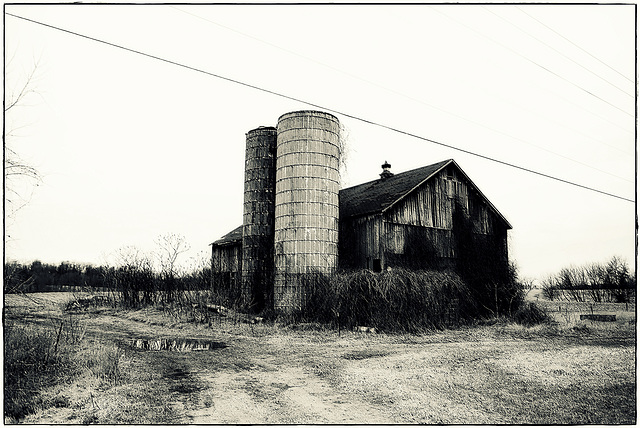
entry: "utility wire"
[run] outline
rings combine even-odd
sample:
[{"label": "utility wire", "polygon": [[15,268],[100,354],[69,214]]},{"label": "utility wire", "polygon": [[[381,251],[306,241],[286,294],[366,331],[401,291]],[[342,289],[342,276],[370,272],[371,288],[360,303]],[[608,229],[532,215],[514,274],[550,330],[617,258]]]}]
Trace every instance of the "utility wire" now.
[{"label": "utility wire", "polygon": [[6,12],[6,15],[79,37],[153,59],[200,73],[256,90],[283,98],[302,103],[312,107],[338,114],[358,121],[441,146],[509,167],[560,182],[622,200],[635,203],[635,201],[627,198],[564,179],[547,174],[484,155],[460,148],[399,129],[351,114],[346,113],[297,98],[217,74],[201,69],[144,52],[100,39],[28,18]]},{"label": "utility wire", "polygon": [[503,21],[547,47],[572,62],[586,71],[599,78],[620,91],[629,97],[634,98],[634,94],[629,93],[625,89],[621,88],[588,68],[579,63],[557,49],[543,41],[542,40],[519,27],[504,17],[499,15],[485,6],[482,6],[484,10],[492,14],[498,18]]},{"label": "utility wire", "polygon": [[543,22],[533,16],[524,10],[520,7],[516,5],[515,7],[523,13],[557,35],[571,44],[593,58],[613,71],[631,83],[636,83],[623,74],[595,56],[566,37]]},{"label": "utility wire", "polygon": [[[319,61],[299,53],[285,48],[251,35],[245,33],[193,13],[174,6],[170,6],[174,9],[183,13],[259,42],[285,52],[312,62],[345,75],[418,103],[465,121],[520,142],[580,165],[628,182],[632,181],[620,176],[574,159],[520,138],[509,134],[463,116],[443,109],[416,98],[381,85],[348,72]],[[544,118],[561,126],[572,130],[592,140],[629,155],[627,152],[575,129],[571,129],[564,124],[548,118]]]},{"label": "utility wire", "polygon": [[577,84],[539,63],[523,55],[519,52],[499,42],[477,30],[451,17],[443,12],[436,9],[432,9],[444,16],[460,25],[465,27],[484,38],[485,38],[509,51],[549,73],[568,83],[586,93],[596,98],[612,107],[629,116],[633,117],[634,116],[630,113],[597,95],[585,88]]}]

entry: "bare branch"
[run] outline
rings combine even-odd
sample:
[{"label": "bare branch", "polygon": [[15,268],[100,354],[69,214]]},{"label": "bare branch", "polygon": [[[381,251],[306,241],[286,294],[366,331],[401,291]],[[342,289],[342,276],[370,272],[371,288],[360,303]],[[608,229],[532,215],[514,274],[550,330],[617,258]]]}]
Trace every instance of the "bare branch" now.
[{"label": "bare branch", "polygon": [[35,90],[31,88],[32,81],[34,78],[37,69],[38,63],[36,62],[35,66],[34,66],[21,89],[18,95],[11,101],[9,101],[9,105],[5,108],[5,113],[9,111],[12,108],[19,104],[27,94],[31,93],[35,93]]},{"label": "bare branch", "polygon": [[[42,181],[41,176],[36,168],[23,160],[16,149],[10,145],[10,137],[16,137],[19,129],[25,128],[31,124],[23,124],[25,125],[5,128],[4,143],[5,141],[4,165],[6,212],[6,218],[13,219],[18,211],[28,204],[33,196],[35,187]],[[24,103],[27,95],[37,93],[33,87],[38,69],[40,61],[34,59],[34,64],[26,79],[19,89],[17,96],[9,97],[4,109],[5,115],[5,119],[9,119],[9,114],[16,106],[28,106]]]}]

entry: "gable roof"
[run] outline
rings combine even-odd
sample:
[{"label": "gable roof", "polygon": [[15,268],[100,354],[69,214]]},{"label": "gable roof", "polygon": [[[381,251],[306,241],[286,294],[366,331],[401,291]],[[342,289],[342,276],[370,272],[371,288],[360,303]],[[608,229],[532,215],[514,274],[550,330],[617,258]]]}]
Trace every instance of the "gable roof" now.
[{"label": "gable roof", "polygon": [[226,245],[230,245],[242,242],[243,232],[243,226],[241,225],[214,242],[211,245],[221,246]]},{"label": "gable roof", "polygon": [[480,197],[500,219],[504,222],[508,229],[513,228],[506,219],[484,195],[453,159],[449,159],[438,163],[396,174],[385,179],[379,179],[341,190],[339,194],[340,202],[340,218],[352,217],[385,212],[415,189],[433,177],[448,165],[453,164],[473,187]]},{"label": "gable roof", "polygon": [[351,187],[340,190],[339,194],[340,206],[340,217],[351,217],[382,212],[401,199],[418,186],[434,175],[448,164],[454,160],[449,159],[445,161],[401,173],[396,174],[383,180],[379,179]]}]

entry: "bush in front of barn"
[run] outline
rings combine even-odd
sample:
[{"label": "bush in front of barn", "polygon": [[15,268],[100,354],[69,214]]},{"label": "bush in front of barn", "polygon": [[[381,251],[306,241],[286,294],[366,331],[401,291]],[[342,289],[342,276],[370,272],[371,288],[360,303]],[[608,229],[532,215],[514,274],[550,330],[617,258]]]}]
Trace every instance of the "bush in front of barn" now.
[{"label": "bush in front of barn", "polygon": [[306,275],[303,280],[306,290],[306,304],[296,317],[301,321],[314,321],[330,323],[337,328],[352,328],[356,326],[370,326],[382,331],[407,332],[419,332],[424,330],[458,325],[469,321],[475,317],[477,309],[467,285],[454,272],[416,271],[405,269],[394,269],[380,273],[374,273],[368,270],[344,271],[328,276],[316,273]]}]

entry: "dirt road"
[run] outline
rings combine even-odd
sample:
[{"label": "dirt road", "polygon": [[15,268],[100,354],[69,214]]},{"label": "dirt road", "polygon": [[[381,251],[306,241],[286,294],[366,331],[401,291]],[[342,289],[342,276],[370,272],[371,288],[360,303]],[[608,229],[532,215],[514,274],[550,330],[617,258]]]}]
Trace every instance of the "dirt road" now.
[{"label": "dirt road", "polygon": [[332,379],[332,373],[320,374],[324,358],[321,350],[310,358],[295,352],[296,345],[281,338],[235,338],[228,336],[224,338],[225,347],[208,351],[175,352],[167,351],[131,351],[134,358],[142,360],[149,369],[162,374],[162,379],[166,386],[158,389],[169,391],[168,400],[182,423],[211,424],[302,424],[311,423],[332,424],[355,423],[391,423],[393,419],[383,407],[370,404],[356,395],[340,389]]}]

